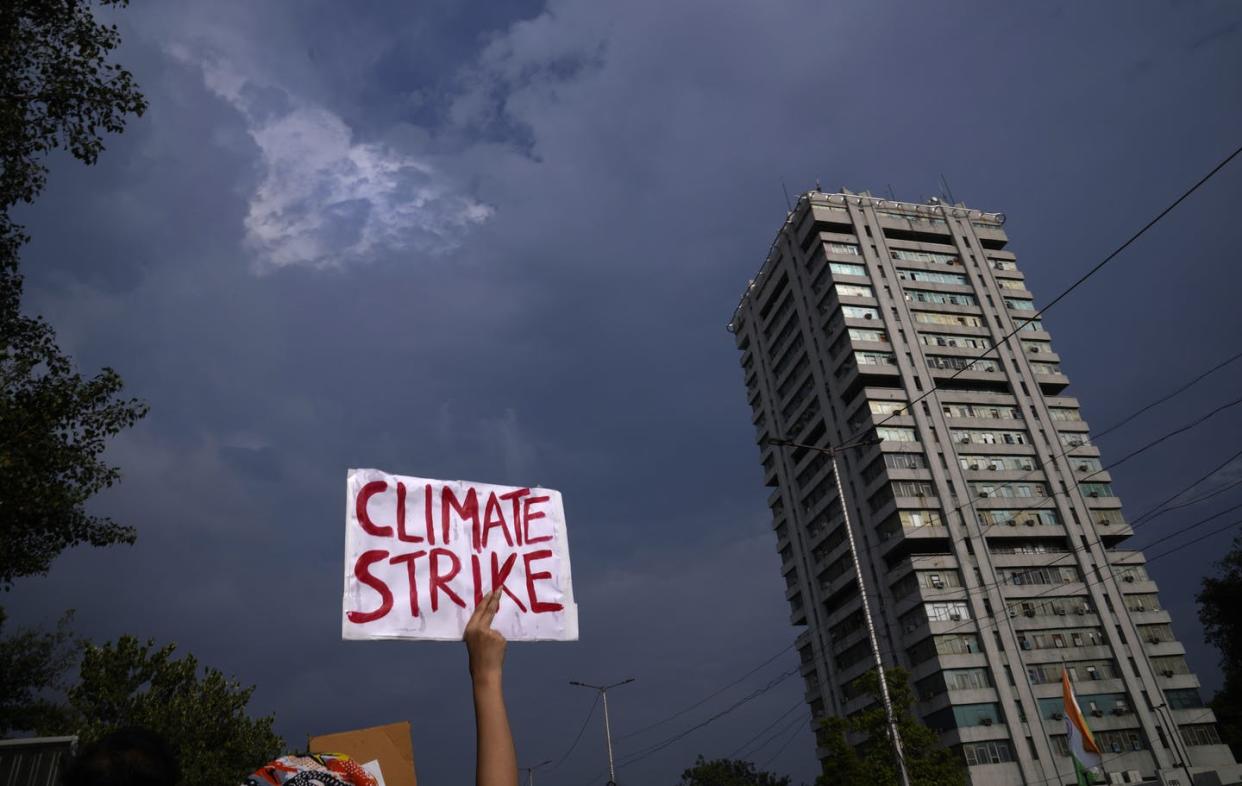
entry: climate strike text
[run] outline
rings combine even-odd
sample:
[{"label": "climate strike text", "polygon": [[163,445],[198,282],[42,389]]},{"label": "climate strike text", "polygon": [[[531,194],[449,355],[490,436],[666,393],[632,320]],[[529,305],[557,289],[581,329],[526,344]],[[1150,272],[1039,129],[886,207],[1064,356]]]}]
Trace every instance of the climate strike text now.
[{"label": "climate strike text", "polygon": [[[528,487],[501,494],[490,492],[480,506],[480,496],[473,487],[460,500],[448,486],[441,487],[438,500],[430,483],[408,490],[405,483],[396,482],[396,505],[392,517],[381,523],[372,518],[367,507],[372,497],[388,491],[387,481],[372,481],[361,488],[354,503],[358,526],[373,538],[392,540],[392,547],[361,552],[352,570],[357,580],[380,595],[380,605],[372,611],[347,611],[348,621],[361,624],[383,619],[394,607],[393,589],[372,571],[379,562],[405,566],[410,614],[417,618],[422,612],[421,598],[426,598],[433,613],[445,602],[467,609],[467,602],[459,593],[464,583],[476,606],[486,592],[499,587],[521,612],[538,614],[562,611],[563,604],[539,600],[537,584],[553,577],[549,571],[539,569],[538,563],[553,556],[551,548],[538,546],[554,540],[548,525],[537,523],[547,515],[538,507],[550,500],[548,496],[534,496]],[[421,495],[422,522],[407,522],[407,494]],[[515,591],[506,584],[520,559],[525,582]],[[500,538],[508,548],[503,559],[489,544],[501,549]],[[417,575],[426,576],[428,587],[420,587]],[[454,532],[460,539],[469,538],[468,544],[453,540]],[[468,554],[468,564],[463,566],[462,554]],[[470,526],[451,526],[459,522]]]}]

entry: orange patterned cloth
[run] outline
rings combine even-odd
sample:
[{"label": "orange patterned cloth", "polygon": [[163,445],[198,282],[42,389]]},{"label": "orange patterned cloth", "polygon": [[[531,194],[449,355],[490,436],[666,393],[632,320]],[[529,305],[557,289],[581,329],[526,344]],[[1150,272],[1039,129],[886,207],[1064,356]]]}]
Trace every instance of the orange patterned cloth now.
[{"label": "orange patterned cloth", "polygon": [[359,764],[345,754],[319,753],[283,756],[268,763],[244,779],[242,786],[378,786],[376,779]]}]

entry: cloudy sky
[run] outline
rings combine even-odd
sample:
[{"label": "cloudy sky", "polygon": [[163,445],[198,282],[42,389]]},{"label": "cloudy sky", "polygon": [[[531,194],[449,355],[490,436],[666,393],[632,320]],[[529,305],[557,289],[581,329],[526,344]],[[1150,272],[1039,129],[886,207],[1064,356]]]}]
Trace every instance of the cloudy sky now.
[{"label": "cloudy sky", "polygon": [[[409,718],[424,782],[463,783],[472,767],[473,736],[464,653],[459,645],[339,641],[344,474],[348,466],[561,489],[568,513],[582,641],[511,646],[507,688],[522,764],[561,758],[581,726],[593,696],[565,683],[638,677],[610,701],[621,760],[722,710],[796,666],[791,650],[688,714],[637,735],[636,731],[702,699],[781,651],[792,639],[736,352],[724,326],[785,214],[783,188],[870,189],[917,201],[939,193],[942,173],[959,201],[1008,214],[1011,243],[1041,305],[1121,242],[1242,141],[1242,8],[1230,2],[1039,3],[601,2],[158,2],[137,0],[117,17],[126,41],[118,57],[135,73],[152,107],[90,169],[56,157],[47,193],[22,216],[34,238],[25,255],[30,308],[48,316],[84,370],[113,365],[152,413],[110,449],[126,480],[95,506],[140,529],[136,547],[74,551],[3,599],[19,622],[46,622],[73,606],[81,632],[99,640],[129,632],[178,645],[257,688],[253,710],[274,713],[286,739]],[[1236,162],[1045,318],[1088,420],[1099,430],[1239,349],[1237,204],[1242,203],[1242,162]],[[1131,514],[1142,511],[1236,451],[1242,416],[1232,410],[1125,465],[1114,477]],[[800,701],[796,677],[664,750],[621,768],[622,782],[671,784],[696,755],[726,756]],[[1192,664],[1210,690],[1221,678],[1195,618],[1194,591],[1230,538],[1220,534],[1152,565]],[[1103,440],[1106,462],[1236,396],[1242,370],[1232,367]],[[573,754],[538,782],[560,786],[602,782],[603,743],[598,714]],[[805,781],[816,773],[811,734],[800,721],[752,756]],[[1134,539],[1143,546],[1238,500],[1237,491],[1164,517]]]}]

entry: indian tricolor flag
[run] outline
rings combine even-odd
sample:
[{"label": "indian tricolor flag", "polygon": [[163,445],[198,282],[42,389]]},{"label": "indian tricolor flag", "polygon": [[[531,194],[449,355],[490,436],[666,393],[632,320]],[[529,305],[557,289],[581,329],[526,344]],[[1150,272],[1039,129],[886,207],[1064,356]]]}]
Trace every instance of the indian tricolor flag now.
[{"label": "indian tricolor flag", "polygon": [[1063,695],[1068,745],[1074,764],[1079,786],[1089,786],[1096,781],[1096,776],[1102,776],[1101,752],[1081,712],[1073,692],[1067,671],[1063,668]]}]

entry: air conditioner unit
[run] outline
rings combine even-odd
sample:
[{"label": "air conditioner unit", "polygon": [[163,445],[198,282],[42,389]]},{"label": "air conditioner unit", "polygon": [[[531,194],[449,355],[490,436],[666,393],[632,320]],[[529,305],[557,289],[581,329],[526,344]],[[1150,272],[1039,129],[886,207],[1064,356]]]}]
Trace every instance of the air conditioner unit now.
[{"label": "air conditioner unit", "polygon": [[864,319],[869,320],[873,318],[873,315],[869,313],[865,313],[863,316]]},{"label": "air conditioner unit", "polygon": [[1122,772],[1112,772],[1108,774],[1110,783],[1115,785],[1128,783],[1128,778],[1126,774]]},{"label": "air conditioner unit", "polygon": [[970,437],[966,436],[965,437],[961,437],[959,441],[960,441],[961,444],[969,444],[971,440],[970,441]]},{"label": "air conditioner unit", "polygon": [[1122,753],[1122,746],[1119,742],[1115,742],[1111,745],[1113,753]]},{"label": "air conditioner unit", "polygon": [[1170,677],[1174,676],[1174,671],[1171,669],[1166,669],[1161,673],[1166,677]]},{"label": "air conditioner unit", "polygon": [[1052,719],[1057,720],[1063,720],[1064,716],[1062,712],[1054,712],[1051,716]]},{"label": "air conditioner unit", "polygon": [[1162,639],[1158,636],[1153,635],[1153,636],[1148,637],[1148,642],[1152,644],[1157,644],[1161,643]]},{"label": "air conditioner unit", "polygon": [[1007,526],[1015,527],[1017,526],[1017,522],[1013,519],[1009,519],[1006,523],[1009,525]]},{"label": "air conditioner unit", "polygon": [[1145,606],[1142,602],[1135,605],[1134,611],[1139,612],[1146,611]]},{"label": "air conditioner unit", "polygon": [[1081,464],[1076,468],[1080,471],[1088,471],[1089,467],[1085,464]]},{"label": "air conditioner unit", "polygon": [[1077,615],[1084,615],[1088,612],[1087,611],[1084,607],[1080,607],[1075,610]]},{"label": "air conditioner unit", "polygon": [[1098,491],[1093,491],[1088,494],[1092,498],[1098,498],[1100,495]]},{"label": "air conditioner unit", "polygon": [[949,616],[952,621],[959,621],[962,619],[962,615],[959,613],[951,613]]},{"label": "air conditioner unit", "polygon": [[1026,526],[1031,527],[1035,527],[1036,523],[1035,519],[1028,519],[1024,522]]},{"label": "air conditioner unit", "polygon": [[985,726],[989,726],[993,725],[994,721],[992,718],[986,717],[981,719],[981,724]]},{"label": "air conditioner unit", "polygon": [[1063,608],[1058,607],[1055,612],[1057,615],[1062,616],[1066,615],[1066,610]]},{"label": "air conditioner unit", "polygon": [[1135,579],[1133,575],[1127,575],[1123,577],[1123,580],[1128,583],[1132,583],[1136,580]]},{"label": "air conditioner unit", "polygon": [[988,492],[980,490],[978,494],[979,498],[986,498],[989,496]]},{"label": "air conditioner unit", "polygon": [[1093,716],[1098,718],[1103,716],[1103,711],[1099,709],[1094,709],[1089,713]]},{"label": "air conditioner unit", "polygon": [[977,464],[971,464],[969,465],[969,469],[974,470],[978,470],[980,466],[976,463]]},{"label": "air conditioner unit", "polygon": [[1032,618],[1036,615],[1033,609],[1026,609],[1023,613],[1025,617]]},{"label": "air conditioner unit", "polygon": [[1098,520],[1098,522],[1101,526],[1109,526],[1111,522],[1107,519],[1106,518],[1102,518]]}]

